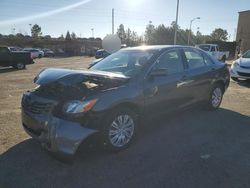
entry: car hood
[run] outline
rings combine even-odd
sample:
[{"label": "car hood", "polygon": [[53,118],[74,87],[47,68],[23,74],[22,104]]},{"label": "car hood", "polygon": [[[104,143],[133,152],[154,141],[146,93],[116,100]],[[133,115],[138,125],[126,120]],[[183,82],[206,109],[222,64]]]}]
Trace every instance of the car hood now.
[{"label": "car hood", "polygon": [[100,83],[113,82],[118,83],[116,82],[123,83],[129,79],[130,78],[117,73],[113,73],[102,71],[81,70],[76,70],[57,68],[49,68],[43,70],[35,77],[34,82],[35,83],[39,85],[42,85],[54,83],[59,83],[63,85],[72,85],[87,81],[88,81],[99,84]]},{"label": "car hood", "polygon": [[249,67],[250,67],[250,59],[248,58],[240,58],[236,61],[238,62],[240,66]]}]

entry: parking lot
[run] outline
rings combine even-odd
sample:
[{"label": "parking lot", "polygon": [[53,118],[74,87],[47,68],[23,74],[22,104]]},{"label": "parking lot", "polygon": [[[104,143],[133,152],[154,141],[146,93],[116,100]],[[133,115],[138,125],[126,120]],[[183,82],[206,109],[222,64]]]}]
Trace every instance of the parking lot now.
[{"label": "parking lot", "polygon": [[85,68],[93,59],[85,57],[73,57],[71,58],[44,58],[36,60],[35,64],[27,66],[26,70],[17,71],[10,68],[0,69],[0,183],[0,187],[49,187],[154,187],[184,187],[188,188],[203,187],[223,187],[227,188],[232,187],[242,188],[250,187],[250,82],[244,81],[237,83],[232,81],[225,95],[220,109],[213,112],[204,110],[198,107],[178,112],[154,119],[142,126],[134,143],[126,150],[116,153],[109,153],[96,146],[94,142],[88,142],[81,147],[76,156],[75,162],[71,165],[60,162],[54,159],[24,132],[21,125],[20,112],[20,103],[22,92],[35,87],[33,79],[40,70],[46,67]]}]

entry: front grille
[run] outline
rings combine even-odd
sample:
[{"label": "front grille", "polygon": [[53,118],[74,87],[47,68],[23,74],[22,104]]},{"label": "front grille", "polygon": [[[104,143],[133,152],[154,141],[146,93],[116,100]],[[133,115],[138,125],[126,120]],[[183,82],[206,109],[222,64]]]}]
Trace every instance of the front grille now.
[{"label": "front grille", "polygon": [[250,77],[250,73],[237,72],[240,76],[249,77]]},{"label": "front grille", "polygon": [[27,98],[23,98],[22,103],[22,107],[26,110],[32,113],[37,114],[43,114],[48,113],[52,111],[54,107],[54,104],[49,102],[43,102],[31,101],[29,98],[25,97]]}]

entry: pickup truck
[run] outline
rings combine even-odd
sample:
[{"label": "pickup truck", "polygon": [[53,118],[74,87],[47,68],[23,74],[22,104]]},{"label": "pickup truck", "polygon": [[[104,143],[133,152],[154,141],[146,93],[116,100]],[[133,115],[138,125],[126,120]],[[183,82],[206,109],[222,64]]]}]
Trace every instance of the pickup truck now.
[{"label": "pickup truck", "polygon": [[196,45],[195,47],[199,48],[207,52],[214,57],[220,61],[221,61],[225,62],[226,60],[229,56],[229,51],[219,51],[219,46],[215,44],[198,44],[200,45]]},{"label": "pickup truck", "polygon": [[8,48],[10,47],[2,46],[0,46],[0,66],[2,67],[6,67],[11,66],[17,69],[23,69],[25,68],[27,64],[33,64],[34,62],[31,56],[30,52],[18,51],[12,51]]}]

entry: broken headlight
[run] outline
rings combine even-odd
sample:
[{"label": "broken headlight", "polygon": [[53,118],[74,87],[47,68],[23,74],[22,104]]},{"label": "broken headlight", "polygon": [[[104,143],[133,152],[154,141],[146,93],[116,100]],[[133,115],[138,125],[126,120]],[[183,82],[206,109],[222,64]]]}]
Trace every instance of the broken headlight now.
[{"label": "broken headlight", "polygon": [[64,106],[64,112],[70,114],[84,113],[87,112],[92,109],[95,104],[96,104],[97,100],[98,99],[95,99],[86,101],[75,100],[67,102]]}]

